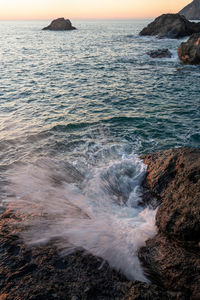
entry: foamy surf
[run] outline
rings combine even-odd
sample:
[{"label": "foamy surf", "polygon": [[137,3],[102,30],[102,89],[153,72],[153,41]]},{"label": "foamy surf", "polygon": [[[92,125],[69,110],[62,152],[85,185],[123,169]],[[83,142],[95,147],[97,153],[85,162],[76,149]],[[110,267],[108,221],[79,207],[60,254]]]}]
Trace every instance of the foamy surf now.
[{"label": "foamy surf", "polygon": [[25,165],[15,169],[10,177],[10,191],[15,196],[8,200],[16,212],[24,215],[27,230],[23,234],[26,244],[35,245],[51,241],[57,244],[63,256],[80,249],[99,257],[108,262],[111,267],[123,273],[128,279],[148,282],[137,255],[139,248],[145,245],[145,241],[156,234],[155,217],[156,211],[149,208],[143,208],[138,204],[141,200],[141,184],[146,171],[146,166],[134,155],[123,155],[116,160],[111,159],[104,164],[86,166],[87,173],[83,175],[83,165],[81,169],[82,173],[78,170],[77,163],[73,165],[68,163],[65,167],[59,169],[57,164],[49,160],[41,160],[33,164]]}]

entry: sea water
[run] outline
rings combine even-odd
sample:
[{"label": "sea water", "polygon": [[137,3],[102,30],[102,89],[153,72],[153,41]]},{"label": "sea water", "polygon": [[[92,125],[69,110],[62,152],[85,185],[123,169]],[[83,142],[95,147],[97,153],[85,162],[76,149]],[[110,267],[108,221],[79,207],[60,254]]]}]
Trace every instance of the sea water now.
[{"label": "sea water", "polygon": [[[104,21],[72,21],[79,30],[68,32],[41,31],[48,21],[0,21],[0,28],[0,170],[0,188],[1,206],[11,205],[13,209],[25,217],[26,230],[23,234],[26,243],[32,245],[42,244],[51,241],[56,244],[62,256],[80,249],[100,257],[129,278],[148,282],[140,264],[137,254],[140,247],[144,245],[146,240],[156,234],[155,217],[156,211],[149,207],[141,207],[142,191],[141,184],[147,168],[139,158],[141,154],[174,147],[200,147],[200,66],[182,66],[177,55],[177,47],[184,40],[158,39],[154,37],[139,37],[138,32],[151,21],[149,20]],[[154,59],[145,54],[150,50],[167,47],[172,53],[172,58]]]}]

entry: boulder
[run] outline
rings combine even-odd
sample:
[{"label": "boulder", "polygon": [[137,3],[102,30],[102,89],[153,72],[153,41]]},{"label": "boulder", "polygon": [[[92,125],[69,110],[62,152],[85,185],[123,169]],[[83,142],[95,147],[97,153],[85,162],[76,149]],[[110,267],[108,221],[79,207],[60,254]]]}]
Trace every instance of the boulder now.
[{"label": "boulder", "polygon": [[183,63],[190,64],[200,64],[200,33],[196,33],[198,34],[194,34],[185,42],[181,43],[181,44],[178,48],[178,55],[180,59]]},{"label": "boulder", "polygon": [[146,178],[143,184],[145,189],[150,190],[149,198],[157,198],[159,206],[156,217],[156,222],[158,229],[158,233],[156,237],[146,242],[146,246],[140,249],[139,256],[144,265],[148,270],[151,279],[167,289],[183,291],[187,299],[200,299],[200,204],[200,149],[194,149],[180,148],[178,149],[172,149],[143,156],[144,162],[148,165]]},{"label": "boulder", "polygon": [[200,18],[200,0],[195,0],[193,1],[182,9],[179,13],[180,15],[184,15],[188,20],[199,20]]},{"label": "boulder", "polygon": [[43,28],[43,30],[62,31],[69,30],[75,30],[76,28],[72,26],[71,21],[69,19],[59,18],[54,20],[53,20],[50,25],[47,25],[49,26]]},{"label": "boulder", "polygon": [[154,50],[147,52],[148,55],[153,58],[171,58],[172,54],[168,49],[157,49],[159,50]]},{"label": "boulder", "polygon": [[160,38],[173,38],[173,39],[191,35],[191,34],[195,33],[200,32],[200,23],[191,22],[186,19],[185,17],[178,14],[164,14],[158,17],[151,23],[140,32],[140,35],[145,36],[152,36],[156,35]]}]

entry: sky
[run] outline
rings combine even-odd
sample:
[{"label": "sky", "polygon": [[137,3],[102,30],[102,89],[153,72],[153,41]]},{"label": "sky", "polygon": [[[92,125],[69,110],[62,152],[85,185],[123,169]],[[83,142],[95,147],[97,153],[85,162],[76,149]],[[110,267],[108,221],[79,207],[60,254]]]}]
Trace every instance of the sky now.
[{"label": "sky", "polygon": [[111,19],[150,18],[155,17],[163,13],[173,12],[177,12],[193,0],[115,0],[0,0],[0,20],[9,20],[40,19],[38,20],[47,19],[54,19],[59,17],[63,17],[71,19]]}]

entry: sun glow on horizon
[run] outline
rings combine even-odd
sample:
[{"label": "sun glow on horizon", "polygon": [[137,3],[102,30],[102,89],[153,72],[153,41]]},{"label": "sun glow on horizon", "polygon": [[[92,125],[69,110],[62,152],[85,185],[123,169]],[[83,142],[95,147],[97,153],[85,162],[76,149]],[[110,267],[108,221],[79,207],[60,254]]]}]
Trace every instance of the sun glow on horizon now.
[{"label": "sun glow on horizon", "polygon": [[123,19],[146,18],[150,18],[155,17],[163,13],[175,13],[191,2],[187,0],[177,0],[175,4],[173,0],[169,0],[166,4],[166,0],[162,0],[159,2],[156,0],[145,0],[141,1],[137,0],[86,0],[74,0],[73,1],[64,0],[5,0],[0,0],[0,20],[31,20],[35,19],[37,20],[52,19],[62,17],[73,19]]}]

